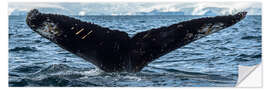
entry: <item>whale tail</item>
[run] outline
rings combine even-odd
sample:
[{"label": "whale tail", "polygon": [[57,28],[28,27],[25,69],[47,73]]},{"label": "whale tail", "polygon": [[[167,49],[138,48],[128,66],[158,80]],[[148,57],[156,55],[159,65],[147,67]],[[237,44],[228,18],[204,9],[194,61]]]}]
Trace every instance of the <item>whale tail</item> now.
[{"label": "whale tail", "polygon": [[91,23],[81,21],[77,19],[62,15],[48,14],[44,14],[39,12],[38,10],[34,9],[29,12],[26,18],[26,22],[29,27],[42,36],[50,40],[58,45],[63,48],[77,55],[99,67],[101,69],[107,72],[125,71],[132,72],[138,72],[145,66],[152,61],[176,49],[181,47],[210,34],[216,32],[233,25],[238,22],[242,20],[246,16],[247,12],[240,12],[234,15],[210,17],[195,19],[181,22],[165,27],[156,28],[149,30],[137,33],[134,37],[129,37],[127,33],[122,31],[116,30],[111,30],[107,28]]}]

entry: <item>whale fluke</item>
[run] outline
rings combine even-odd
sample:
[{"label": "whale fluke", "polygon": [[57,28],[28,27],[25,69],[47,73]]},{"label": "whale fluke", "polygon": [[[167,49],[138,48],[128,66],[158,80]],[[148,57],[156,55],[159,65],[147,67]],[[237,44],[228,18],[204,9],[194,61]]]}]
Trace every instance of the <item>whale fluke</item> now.
[{"label": "whale fluke", "polygon": [[85,22],[77,19],[62,15],[41,13],[36,9],[32,9],[28,14],[26,18],[26,23],[30,28],[44,37],[55,43],[61,47],[82,58],[92,63],[101,69],[107,72],[120,72],[124,71],[129,72],[138,72],[145,66],[152,61],[176,49],[181,47],[210,34],[216,32],[233,25],[242,20],[246,16],[247,12],[240,12],[236,14],[224,16],[208,17],[190,20],[181,22],[168,26],[153,29],[137,33],[133,37],[129,37],[127,33],[122,31],[116,30],[112,30],[108,28],[97,25],[93,23]]}]

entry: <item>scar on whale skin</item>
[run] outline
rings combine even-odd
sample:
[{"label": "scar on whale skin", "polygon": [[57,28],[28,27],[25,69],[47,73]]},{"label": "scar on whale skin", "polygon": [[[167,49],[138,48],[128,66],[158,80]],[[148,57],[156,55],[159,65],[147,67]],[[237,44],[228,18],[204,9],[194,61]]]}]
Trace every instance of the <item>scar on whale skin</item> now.
[{"label": "scar on whale skin", "polygon": [[155,28],[135,34],[133,37],[129,37],[127,33],[119,30],[114,30],[91,23],[63,15],[49,14],[41,13],[36,9],[32,9],[28,14],[26,18],[26,22],[29,27],[34,31],[53,42],[62,48],[82,58],[87,61],[91,62],[99,68],[106,72],[138,72],[141,70],[148,64],[154,60],[176,49],[186,45],[194,41],[216,32],[233,25],[240,21],[246,17],[247,12],[240,12],[236,14],[232,15],[219,16],[213,17],[207,17],[189,20],[177,23],[172,25]]},{"label": "scar on whale skin", "polygon": [[86,34],[86,35],[81,38],[84,39],[88,36],[88,35],[92,33],[92,31],[91,31]]},{"label": "scar on whale skin", "polygon": [[76,31],[76,35],[77,35],[85,29],[83,28],[77,32]]}]

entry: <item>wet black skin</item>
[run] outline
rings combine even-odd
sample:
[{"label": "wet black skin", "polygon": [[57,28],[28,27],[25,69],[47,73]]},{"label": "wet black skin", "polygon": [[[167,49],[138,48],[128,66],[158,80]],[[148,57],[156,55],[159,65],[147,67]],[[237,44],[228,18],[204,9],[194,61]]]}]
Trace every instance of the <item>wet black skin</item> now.
[{"label": "wet black skin", "polygon": [[[77,19],[63,15],[49,14],[40,13],[37,9],[32,9],[28,14],[26,18],[27,25],[42,36],[46,38],[72,53],[81,57],[87,61],[92,63],[101,69],[106,72],[138,72],[149,63],[154,60],[176,49],[181,47],[210,34],[218,31],[233,25],[241,20],[246,16],[247,12],[240,12],[234,15],[221,16],[200,18],[177,23],[172,25],[158,28],[156,28],[138,33],[134,37],[129,37],[127,33],[117,30],[112,30],[92,23],[81,21]],[[59,32],[51,38],[37,31],[43,32],[47,31],[40,28],[47,26],[43,24],[49,22],[58,27],[49,30]]]}]

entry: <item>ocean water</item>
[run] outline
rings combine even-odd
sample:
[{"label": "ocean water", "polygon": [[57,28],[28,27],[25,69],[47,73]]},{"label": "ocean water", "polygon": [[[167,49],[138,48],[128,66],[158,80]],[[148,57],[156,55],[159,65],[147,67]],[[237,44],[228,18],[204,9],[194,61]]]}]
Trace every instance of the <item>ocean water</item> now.
[{"label": "ocean water", "polygon": [[[141,72],[135,73],[107,73],[97,69],[94,65],[89,62],[85,61],[79,57],[72,54],[34,32],[25,24],[25,16],[9,16],[9,69],[9,86],[14,87],[35,86],[33,87],[45,86],[68,87],[72,86],[79,87],[125,87],[129,86],[134,87],[150,87],[213,87],[232,87],[236,84],[238,76],[238,65],[255,65],[261,62],[261,16],[248,16],[243,20],[235,25],[213,34],[191,43],[157,59],[144,68]],[[169,16],[163,15],[161,16],[71,16],[78,19],[95,23],[102,26],[127,32],[131,36],[138,32],[144,31],[153,28],[170,25],[182,21],[206,16]]]}]

